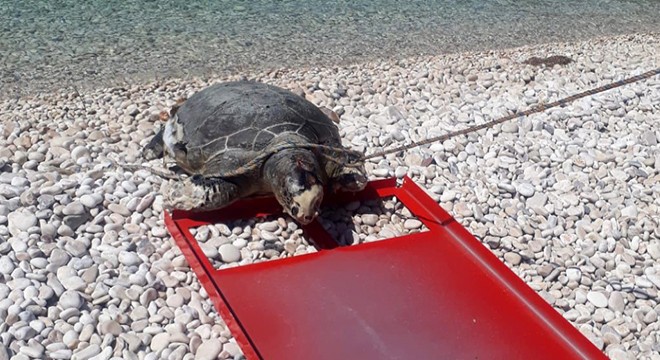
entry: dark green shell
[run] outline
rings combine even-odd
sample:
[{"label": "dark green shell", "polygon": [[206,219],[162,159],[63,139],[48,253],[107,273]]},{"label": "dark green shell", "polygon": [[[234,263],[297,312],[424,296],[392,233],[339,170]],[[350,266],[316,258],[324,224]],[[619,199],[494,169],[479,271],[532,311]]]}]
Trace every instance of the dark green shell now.
[{"label": "dark green shell", "polygon": [[[197,92],[183,103],[176,113],[178,126],[183,132],[177,145],[185,151],[188,169],[211,177],[216,168],[231,171],[248,162],[261,153],[271,142],[275,136],[288,132],[298,134],[310,143],[337,146],[341,146],[341,141],[337,127],[318,107],[305,99],[287,90],[278,87],[257,82],[240,81],[216,84]],[[214,163],[209,166],[209,161]]]}]

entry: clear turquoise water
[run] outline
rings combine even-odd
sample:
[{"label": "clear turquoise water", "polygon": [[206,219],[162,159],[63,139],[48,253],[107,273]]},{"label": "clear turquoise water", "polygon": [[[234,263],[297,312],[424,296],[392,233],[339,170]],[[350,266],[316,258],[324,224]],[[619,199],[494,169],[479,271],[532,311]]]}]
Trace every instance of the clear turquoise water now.
[{"label": "clear turquoise water", "polygon": [[570,40],[625,33],[660,31],[660,1],[587,0],[583,1],[548,0],[544,1],[427,1],[365,0],[341,1],[197,1],[167,0],[153,1],[7,0],[0,2],[0,56],[2,63],[0,78],[4,92],[30,92],[71,85],[100,85],[181,76],[260,70],[272,68],[337,64],[382,58],[397,58],[415,55],[498,48],[545,42]]}]

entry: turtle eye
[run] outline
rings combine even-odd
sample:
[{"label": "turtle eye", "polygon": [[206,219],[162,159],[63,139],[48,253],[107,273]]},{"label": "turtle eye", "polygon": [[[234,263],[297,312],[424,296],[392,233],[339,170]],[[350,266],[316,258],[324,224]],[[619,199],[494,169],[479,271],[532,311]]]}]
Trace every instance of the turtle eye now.
[{"label": "turtle eye", "polygon": [[299,210],[298,206],[292,206],[290,209],[290,210],[292,214],[292,215],[296,216],[298,214]]}]

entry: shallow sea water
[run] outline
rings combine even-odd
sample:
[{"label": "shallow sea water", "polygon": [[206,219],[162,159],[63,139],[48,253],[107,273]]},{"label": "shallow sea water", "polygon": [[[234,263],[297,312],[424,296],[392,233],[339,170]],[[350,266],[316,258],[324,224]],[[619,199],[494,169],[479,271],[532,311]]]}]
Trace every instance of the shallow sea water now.
[{"label": "shallow sea water", "polygon": [[362,62],[369,60],[501,48],[546,42],[565,41],[625,33],[659,31],[660,1],[625,1],[603,0],[569,1],[556,0],[536,1],[493,0],[447,1],[348,0],[344,1],[297,0],[279,1],[202,1],[170,0],[148,1],[11,0],[0,2],[0,97],[20,95],[73,86],[77,88],[116,85],[177,77],[203,76],[305,66],[309,67]]}]

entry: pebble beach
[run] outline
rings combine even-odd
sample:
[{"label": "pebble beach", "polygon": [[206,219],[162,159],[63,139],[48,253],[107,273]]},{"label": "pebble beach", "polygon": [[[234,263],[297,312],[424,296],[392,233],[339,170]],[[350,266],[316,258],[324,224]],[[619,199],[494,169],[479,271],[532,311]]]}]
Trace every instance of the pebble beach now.
[{"label": "pebble beach", "polygon": [[[244,359],[242,353],[163,224],[162,179],[145,170],[132,172],[110,166],[110,159],[125,163],[142,163],[140,151],[159,127],[158,115],[179,100],[215,82],[249,78],[288,88],[340,115],[339,129],[346,145],[366,153],[474,125],[650,70],[660,65],[660,33],[606,36],[582,41],[357,63],[351,65],[285,68],[237,75],[177,78],[118,87],[52,91],[0,100],[0,359]],[[612,359],[660,359],[660,77],[655,77],[576,101],[568,105],[471,134],[367,162],[371,179],[408,175],[563,316]],[[275,218],[209,226],[194,233],[217,267],[236,266],[303,254],[314,250],[291,218]],[[352,227],[325,213],[322,224],[348,244],[380,240],[412,231],[424,231],[420,222],[395,203],[368,214],[371,204],[352,204],[349,211],[360,209]],[[567,65],[535,66],[524,63],[531,57],[545,58],[556,54],[572,59]],[[154,161],[147,166],[162,167],[162,162]]]}]

